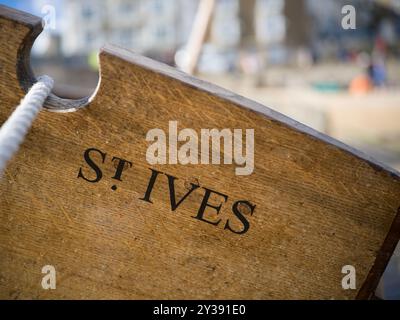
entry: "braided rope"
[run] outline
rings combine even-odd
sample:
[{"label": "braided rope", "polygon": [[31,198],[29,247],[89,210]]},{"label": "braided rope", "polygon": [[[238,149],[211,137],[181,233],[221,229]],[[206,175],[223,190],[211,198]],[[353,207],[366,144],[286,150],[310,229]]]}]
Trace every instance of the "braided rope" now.
[{"label": "braided rope", "polygon": [[54,81],[48,76],[45,75],[40,77],[36,83],[32,87],[11,115],[2,126],[0,129],[0,176],[2,175],[8,161],[9,161],[19,148],[38,113],[42,108],[45,101],[52,89]]}]

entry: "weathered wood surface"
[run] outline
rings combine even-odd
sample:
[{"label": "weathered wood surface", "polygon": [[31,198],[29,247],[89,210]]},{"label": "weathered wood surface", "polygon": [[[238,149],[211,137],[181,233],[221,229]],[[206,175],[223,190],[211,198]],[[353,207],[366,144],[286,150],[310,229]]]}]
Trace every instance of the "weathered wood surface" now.
[{"label": "weathered wood surface", "polygon": [[[100,53],[101,81],[97,92],[86,107],[70,113],[42,112],[0,183],[0,298],[218,298],[349,299],[370,297],[399,237],[400,182],[398,174],[380,166],[349,148],[251,101],[190,77],[171,68],[119,48],[107,47]],[[145,141],[146,132],[154,127],[168,130],[168,120],[178,120],[179,128],[243,128],[255,128],[255,170],[251,176],[235,176],[233,165],[149,165],[144,157],[149,143]],[[4,122],[24,94],[24,89],[33,79],[28,63],[29,48],[41,28],[38,18],[0,7],[0,123]],[[150,167],[176,177],[175,185],[178,200],[191,188],[191,183],[200,184],[175,211],[171,210],[167,177],[160,174],[151,196],[151,203],[138,199],[144,197],[151,174]],[[223,228],[228,218],[235,229],[241,226],[232,216],[232,204],[238,200],[247,200],[256,206],[253,215],[245,215],[251,228],[240,236]],[[104,163],[96,158],[104,177],[96,184],[77,177],[81,166],[87,176],[91,172],[82,157],[87,148],[96,148],[107,154]],[[214,193],[209,201],[216,205],[224,203],[218,218],[212,208],[206,212],[207,220],[222,219],[217,226],[195,219],[205,192],[203,186],[229,196],[226,202]],[[342,290],[342,266],[351,264],[357,269],[357,290]],[[57,271],[57,290],[42,290],[42,266],[54,265]],[[122,182],[112,179],[116,169],[111,160],[114,156],[132,161],[132,167],[124,171]],[[47,106],[66,104],[54,96]],[[75,108],[83,103],[79,101],[68,104]]]}]

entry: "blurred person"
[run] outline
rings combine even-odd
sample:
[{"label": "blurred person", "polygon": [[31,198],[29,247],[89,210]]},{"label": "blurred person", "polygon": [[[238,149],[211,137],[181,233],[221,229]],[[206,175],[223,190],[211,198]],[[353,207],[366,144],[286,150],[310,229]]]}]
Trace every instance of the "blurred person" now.
[{"label": "blurred person", "polygon": [[376,87],[384,87],[386,84],[386,73],[387,75],[384,59],[381,57],[373,57],[373,58],[368,69],[368,74],[371,80],[373,85]]},{"label": "blurred person", "polygon": [[387,75],[385,62],[387,49],[387,44],[383,37],[378,36],[375,41],[372,56],[371,62],[368,69],[368,73],[374,86],[377,87],[384,87],[386,83],[386,79]]},{"label": "blurred person", "polygon": [[352,94],[365,94],[369,92],[373,89],[373,84],[368,74],[364,73],[355,77],[351,82],[349,88],[349,92]]},{"label": "blurred person", "polygon": [[372,63],[370,55],[366,52],[362,52],[357,55],[356,61],[359,66],[365,71],[361,74],[352,79],[349,86],[349,92],[352,94],[365,94],[369,92],[373,89],[373,84],[372,80],[370,73]]}]

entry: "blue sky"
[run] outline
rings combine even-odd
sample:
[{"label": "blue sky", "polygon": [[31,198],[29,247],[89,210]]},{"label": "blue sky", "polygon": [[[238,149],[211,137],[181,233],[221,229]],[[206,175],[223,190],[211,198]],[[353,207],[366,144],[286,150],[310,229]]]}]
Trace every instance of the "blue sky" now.
[{"label": "blue sky", "polygon": [[45,5],[53,5],[56,9],[58,12],[62,11],[57,9],[60,9],[63,0],[0,0],[0,4],[4,5],[20,10],[34,14],[38,16],[41,16],[41,8]]},{"label": "blue sky", "polygon": [[18,0],[0,0],[0,4],[2,4],[11,7],[21,10],[26,11],[32,13],[33,9],[33,1],[25,0],[26,1]]}]

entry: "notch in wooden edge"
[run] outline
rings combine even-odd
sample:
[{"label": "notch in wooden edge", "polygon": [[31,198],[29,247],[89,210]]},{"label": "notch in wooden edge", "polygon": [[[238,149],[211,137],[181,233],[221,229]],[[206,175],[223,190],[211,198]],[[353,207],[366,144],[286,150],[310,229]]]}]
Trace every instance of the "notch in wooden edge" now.
[{"label": "notch in wooden edge", "polygon": [[[19,82],[24,92],[27,92],[29,89],[37,80],[32,70],[30,63],[30,56],[33,43],[43,30],[42,18],[2,5],[0,5],[0,16],[4,19],[12,21],[28,28],[28,32],[20,45],[18,49],[16,65],[16,71]],[[77,110],[84,107],[92,101],[97,91],[99,84],[92,95],[90,96],[79,99],[66,99],[58,96],[53,93],[50,94],[45,103],[45,108],[52,111],[59,112],[68,112]]]}]

